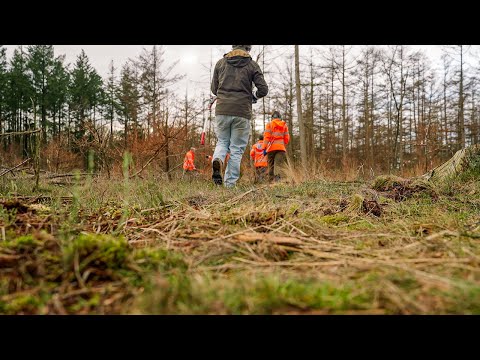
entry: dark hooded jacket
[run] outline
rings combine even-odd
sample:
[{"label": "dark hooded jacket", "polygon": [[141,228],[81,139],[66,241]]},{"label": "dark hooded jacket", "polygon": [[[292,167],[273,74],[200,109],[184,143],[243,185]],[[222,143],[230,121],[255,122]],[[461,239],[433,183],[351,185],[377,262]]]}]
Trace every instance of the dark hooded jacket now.
[{"label": "dark hooded jacket", "polygon": [[224,55],[222,59],[218,61],[215,67],[211,85],[211,90],[213,94],[217,96],[217,101],[215,114],[237,116],[249,119],[252,119],[252,102],[253,98],[252,89],[254,83],[257,89],[255,96],[259,99],[268,94],[268,87],[266,83],[262,72],[258,64],[253,60],[248,52],[241,48],[237,48]]}]

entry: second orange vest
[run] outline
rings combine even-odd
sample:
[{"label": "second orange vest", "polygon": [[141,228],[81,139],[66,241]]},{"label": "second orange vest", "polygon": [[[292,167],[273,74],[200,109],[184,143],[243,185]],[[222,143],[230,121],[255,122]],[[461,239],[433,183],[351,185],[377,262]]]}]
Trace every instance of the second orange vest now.
[{"label": "second orange vest", "polygon": [[263,154],[263,147],[264,141],[260,140],[255,144],[253,145],[250,154],[250,156],[254,162],[255,167],[268,167],[267,158],[268,157]]}]

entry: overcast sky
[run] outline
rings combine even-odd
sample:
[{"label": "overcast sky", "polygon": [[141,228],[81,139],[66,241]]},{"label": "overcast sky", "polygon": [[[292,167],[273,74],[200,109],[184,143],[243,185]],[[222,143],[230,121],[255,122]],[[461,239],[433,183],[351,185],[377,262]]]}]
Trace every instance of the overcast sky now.
[{"label": "overcast sky", "polygon": [[[166,63],[171,63],[178,60],[179,62],[174,72],[187,75],[181,83],[176,85],[172,90],[179,92],[183,92],[188,88],[189,95],[198,95],[203,91],[209,94],[209,72],[208,67],[212,57],[214,64],[226,52],[231,48],[231,45],[164,45]],[[66,63],[74,63],[82,48],[84,49],[92,64],[97,70],[100,75],[105,78],[108,72],[108,66],[113,59],[116,69],[120,68],[128,59],[137,57],[141,52],[143,47],[150,49],[153,45],[54,45],[55,55],[66,54]],[[412,49],[424,49],[434,63],[440,61],[441,51],[441,47],[437,45],[413,45]],[[272,51],[276,54],[281,55],[281,53],[293,46],[283,45],[272,45]],[[14,49],[19,45],[4,45],[7,49],[7,57],[10,58]],[[307,54],[310,46],[304,45],[300,45],[300,53]]]},{"label": "overcast sky", "polygon": [[[215,61],[223,55],[223,51],[227,51],[231,46],[211,45],[164,45],[166,63],[172,63],[178,60],[178,64],[175,68],[174,72],[186,75],[185,79],[172,90],[182,91],[187,88],[188,83],[189,92],[201,89],[209,90],[209,71],[205,66],[209,66],[211,55]],[[143,48],[151,49],[152,45],[54,45],[55,55],[65,54],[67,63],[74,63],[83,48],[91,63],[102,77],[107,77],[109,64],[113,60],[116,68],[118,69],[130,58],[134,58],[141,54]],[[19,45],[5,45],[8,59],[12,56],[14,49]]]}]

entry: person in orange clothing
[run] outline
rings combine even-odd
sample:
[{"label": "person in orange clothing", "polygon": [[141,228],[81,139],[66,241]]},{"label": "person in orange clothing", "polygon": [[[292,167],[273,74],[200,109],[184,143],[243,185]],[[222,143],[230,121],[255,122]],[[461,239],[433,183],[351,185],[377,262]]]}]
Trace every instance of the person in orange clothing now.
[{"label": "person in orange clothing", "polygon": [[250,156],[254,163],[255,171],[255,183],[263,181],[267,171],[266,171],[268,166],[267,157],[264,153],[263,145],[264,141],[264,136],[260,135],[257,142],[252,147],[250,152]]},{"label": "person in orange clothing", "polygon": [[195,150],[197,150],[193,147],[191,147],[189,151],[186,154],[184,160],[183,167],[183,171],[184,169],[183,175],[187,174],[190,178],[193,173],[193,172],[197,170],[194,163],[195,155]]},{"label": "person in orange clothing", "polygon": [[[264,154],[267,154],[268,158],[268,177],[270,182],[280,180],[280,177],[278,167],[285,162],[286,156],[286,145],[288,145],[290,138],[287,125],[285,121],[281,120],[281,115],[277,110],[272,113],[272,119],[266,126],[264,134],[264,140],[263,144]],[[274,171],[276,167],[278,171]]]}]

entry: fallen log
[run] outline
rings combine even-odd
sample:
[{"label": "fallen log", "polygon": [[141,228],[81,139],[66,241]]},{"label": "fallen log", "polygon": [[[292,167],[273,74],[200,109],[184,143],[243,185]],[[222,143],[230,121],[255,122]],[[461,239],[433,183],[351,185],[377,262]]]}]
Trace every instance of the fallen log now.
[{"label": "fallen log", "polygon": [[25,160],[21,163],[17,165],[12,168],[6,170],[1,173],[0,172],[0,177],[1,177],[10,172],[12,172],[13,175],[13,170],[17,169],[18,168],[32,159],[29,158]]}]

